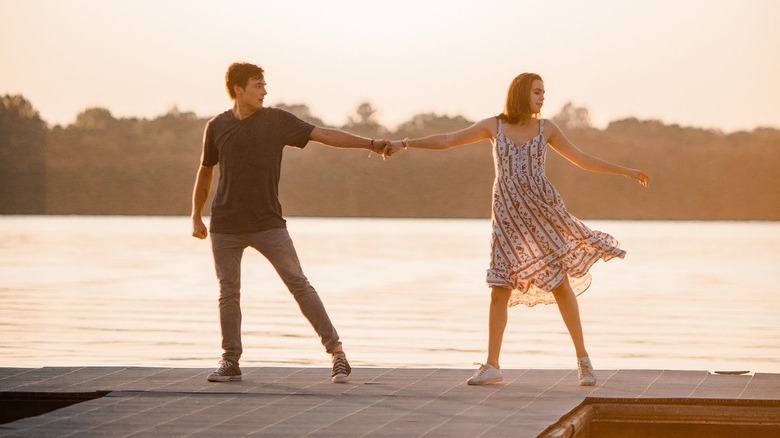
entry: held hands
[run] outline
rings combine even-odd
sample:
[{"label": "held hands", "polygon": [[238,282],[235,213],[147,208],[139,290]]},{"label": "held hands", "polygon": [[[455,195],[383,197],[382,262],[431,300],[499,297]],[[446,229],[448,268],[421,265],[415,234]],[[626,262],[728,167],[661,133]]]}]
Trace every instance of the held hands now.
[{"label": "held hands", "polygon": [[408,148],[408,140],[407,139],[403,140],[396,140],[392,141],[388,140],[372,140],[371,144],[369,147],[370,151],[381,155],[383,159],[391,156],[400,150]]},{"label": "held hands", "polygon": [[380,139],[381,140],[373,139],[372,138],[369,148],[370,151],[369,156],[371,155],[371,152],[381,155],[384,160],[387,156],[386,151],[387,146],[391,141]]},{"label": "held hands", "polygon": [[407,149],[407,140],[396,140],[394,141],[390,141],[386,149],[385,153],[387,156],[391,156],[397,152],[402,149]]}]

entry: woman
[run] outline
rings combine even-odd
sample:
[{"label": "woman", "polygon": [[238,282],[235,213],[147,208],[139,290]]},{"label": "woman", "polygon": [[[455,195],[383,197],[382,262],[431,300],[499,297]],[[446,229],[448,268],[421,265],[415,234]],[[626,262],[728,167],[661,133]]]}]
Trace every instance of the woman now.
[{"label": "woman", "polygon": [[560,196],[543,173],[547,145],[577,166],[589,171],[621,175],[635,179],[647,188],[649,179],[645,172],[612,164],[587,154],[571,143],[554,123],[539,117],[545,94],[543,79],[535,73],[523,73],[515,78],[509,87],[504,112],[498,116],[485,119],[461,131],[393,142],[387,147],[386,154],[391,155],[403,148],[415,148],[440,150],[488,139],[492,140],[496,174],[493,191],[492,216],[491,262],[487,274],[487,283],[492,289],[489,316],[489,339],[487,360],[467,382],[471,385],[483,385],[502,381],[499,358],[507,317],[507,308],[519,304],[532,305],[556,302],[574,344],[577,360],[579,385],[595,385],[596,378],[585,346],[576,295],[582,293],[590,284],[589,268],[599,259],[623,258],[625,253],[612,236],[589,228],[567,211]]}]

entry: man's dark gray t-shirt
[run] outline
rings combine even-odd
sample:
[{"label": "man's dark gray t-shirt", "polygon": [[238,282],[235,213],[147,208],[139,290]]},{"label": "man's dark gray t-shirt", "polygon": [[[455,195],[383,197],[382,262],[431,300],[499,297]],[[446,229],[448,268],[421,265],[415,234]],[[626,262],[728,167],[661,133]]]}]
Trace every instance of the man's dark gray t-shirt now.
[{"label": "man's dark gray t-shirt", "polygon": [[210,229],[211,233],[239,234],[250,233],[286,227],[278,197],[278,188],[281,170],[282,151],[286,145],[302,148],[307,144],[314,126],[285,111],[274,108],[263,108],[243,120],[238,120],[230,110],[218,115],[207,123],[204,135],[202,161],[203,166],[212,166],[219,164],[219,179],[217,191],[212,206]]}]

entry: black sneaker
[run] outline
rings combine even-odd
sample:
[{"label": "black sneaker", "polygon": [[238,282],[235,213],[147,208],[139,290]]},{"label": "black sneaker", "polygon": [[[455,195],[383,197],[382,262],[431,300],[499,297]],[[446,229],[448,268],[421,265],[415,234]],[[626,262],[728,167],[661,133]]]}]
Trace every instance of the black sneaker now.
[{"label": "black sneaker", "polygon": [[238,364],[227,360],[223,360],[220,367],[210,374],[207,378],[208,381],[213,382],[217,382],[238,381],[242,380],[242,374]]},{"label": "black sneaker", "polygon": [[347,360],[344,352],[338,352],[333,354],[332,361],[332,383],[346,383],[350,381],[351,377],[351,368]]}]

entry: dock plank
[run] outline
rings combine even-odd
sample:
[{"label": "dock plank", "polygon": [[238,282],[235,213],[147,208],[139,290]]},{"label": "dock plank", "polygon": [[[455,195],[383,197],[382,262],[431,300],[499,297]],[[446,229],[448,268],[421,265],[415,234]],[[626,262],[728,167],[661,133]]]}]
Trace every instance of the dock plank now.
[{"label": "dock plank", "polygon": [[504,383],[475,388],[464,383],[473,371],[464,369],[422,368],[355,368],[350,384],[332,384],[329,379],[330,369],[319,368],[271,367],[246,368],[241,382],[211,383],[205,380],[211,369],[122,367],[47,367],[43,368],[0,368],[0,393],[36,392],[53,393],[112,391],[106,396],[36,416],[0,425],[0,436],[61,436],[71,434],[82,436],[212,436],[224,433],[234,435],[277,436],[408,436],[451,437],[494,436],[535,437],[589,397],[632,399],[673,398],[677,399],[780,400],[780,374],[718,375],[702,371],[655,370],[599,370],[599,385],[592,387],[579,387],[573,370],[513,369],[504,370]]}]

